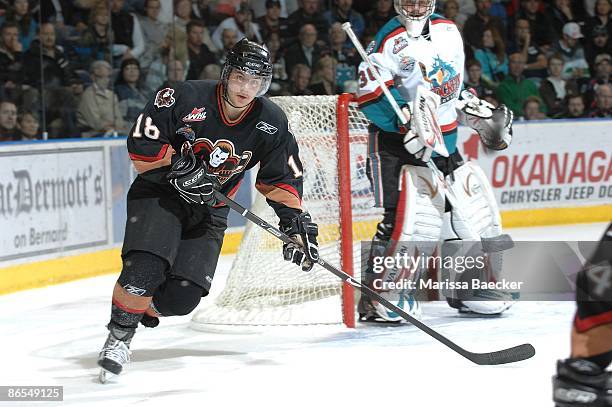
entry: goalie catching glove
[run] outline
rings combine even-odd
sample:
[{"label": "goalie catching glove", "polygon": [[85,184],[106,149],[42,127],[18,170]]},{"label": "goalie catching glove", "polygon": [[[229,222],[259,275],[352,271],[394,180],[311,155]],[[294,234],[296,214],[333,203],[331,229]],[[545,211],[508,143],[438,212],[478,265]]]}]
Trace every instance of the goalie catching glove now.
[{"label": "goalie catching glove", "polygon": [[484,145],[489,148],[495,150],[502,150],[506,148],[510,145],[512,138],[512,131],[513,113],[503,103],[496,108],[487,101],[480,99],[469,90],[462,90],[456,107],[459,123],[466,125],[477,131]]},{"label": "goalie catching glove", "polygon": [[214,206],[217,202],[214,196],[214,192],[220,189],[220,184],[215,175],[209,174],[203,161],[196,158],[191,148],[186,148],[182,157],[175,162],[167,176],[169,182],[179,193],[182,198],[189,203]]},{"label": "goalie catching glove", "polygon": [[280,225],[280,230],[297,243],[285,243],[283,246],[283,255],[284,259],[300,266],[303,271],[309,271],[313,268],[314,264],[318,262],[319,256],[317,239],[318,233],[318,228],[317,224],[312,222],[311,215],[307,212],[303,212],[293,218],[289,224]]}]

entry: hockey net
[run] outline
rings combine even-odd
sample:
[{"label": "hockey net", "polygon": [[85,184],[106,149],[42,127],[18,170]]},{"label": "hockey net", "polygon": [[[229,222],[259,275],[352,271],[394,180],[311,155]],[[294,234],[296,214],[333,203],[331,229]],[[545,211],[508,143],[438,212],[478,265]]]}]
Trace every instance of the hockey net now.
[{"label": "hockey net", "polygon": [[[371,239],[381,212],[372,206],[374,201],[366,172],[368,121],[351,100],[351,95],[327,96],[277,97],[271,99],[284,110],[288,118],[290,127],[300,147],[300,157],[304,167],[303,205],[319,226],[319,240],[320,256],[344,271],[359,278],[360,256],[360,241]],[[204,330],[225,330],[232,326],[257,325],[299,325],[344,323],[349,327],[354,326],[355,309],[353,289],[326,270],[316,266],[311,272],[302,272],[300,268],[282,259],[281,242],[258,226],[247,221],[245,232],[223,290],[213,302],[205,301],[192,319],[192,328]],[[275,226],[278,222],[276,215],[258,192],[252,211]]]}]

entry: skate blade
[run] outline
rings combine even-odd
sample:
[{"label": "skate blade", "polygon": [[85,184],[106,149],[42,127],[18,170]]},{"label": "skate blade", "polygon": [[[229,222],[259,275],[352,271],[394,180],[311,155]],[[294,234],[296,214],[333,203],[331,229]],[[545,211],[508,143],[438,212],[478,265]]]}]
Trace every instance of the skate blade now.
[{"label": "skate blade", "polygon": [[100,371],[98,378],[99,378],[100,383],[105,384],[109,382],[112,378],[116,376],[116,375],[107,370],[103,368],[101,368]]}]

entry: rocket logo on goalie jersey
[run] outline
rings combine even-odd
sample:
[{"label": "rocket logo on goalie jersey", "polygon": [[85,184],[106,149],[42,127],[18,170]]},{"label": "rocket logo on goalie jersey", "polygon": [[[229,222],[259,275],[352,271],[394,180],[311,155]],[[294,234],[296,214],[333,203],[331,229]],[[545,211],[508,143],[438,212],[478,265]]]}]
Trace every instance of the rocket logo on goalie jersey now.
[{"label": "rocket logo on goalie jersey", "polygon": [[434,62],[431,69],[427,70],[426,66],[423,63],[419,62],[419,66],[424,79],[427,82],[431,85],[431,90],[440,96],[441,100],[441,104],[445,103],[457,97],[458,93],[461,88],[461,82],[460,75],[456,73],[456,72],[452,65],[444,61],[438,56],[434,58]]}]

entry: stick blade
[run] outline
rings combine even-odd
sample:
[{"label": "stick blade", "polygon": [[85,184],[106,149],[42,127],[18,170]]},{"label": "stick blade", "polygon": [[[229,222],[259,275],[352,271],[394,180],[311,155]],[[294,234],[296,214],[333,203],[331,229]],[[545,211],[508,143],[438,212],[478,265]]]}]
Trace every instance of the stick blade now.
[{"label": "stick blade", "polygon": [[524,344],[498,351],[485,353],[473,353],[466,357],[478,365],[495,365],[512,363],[528,359],[535,355],[535,348],[530,344]]}]

